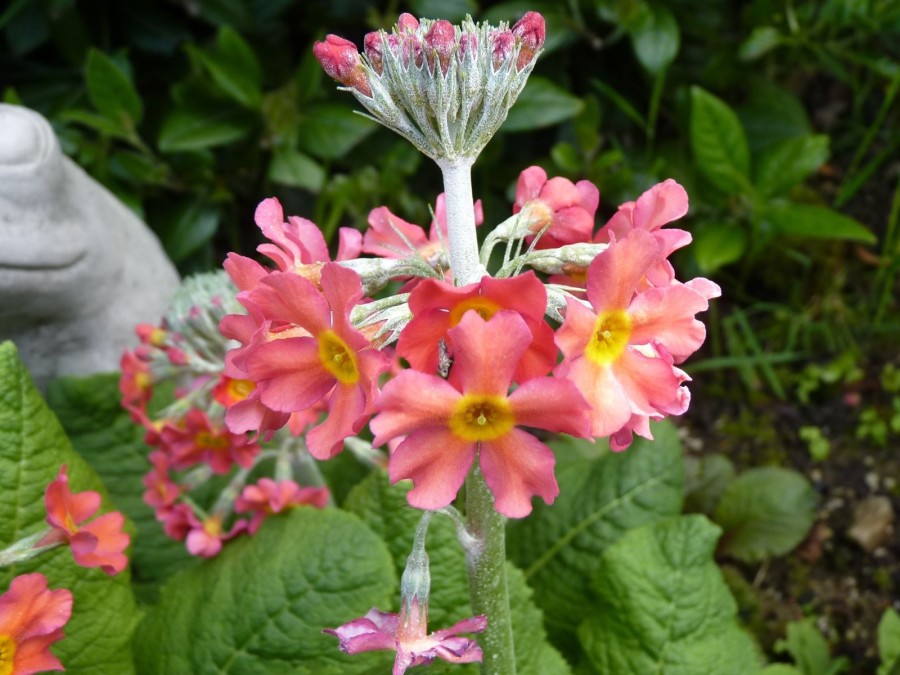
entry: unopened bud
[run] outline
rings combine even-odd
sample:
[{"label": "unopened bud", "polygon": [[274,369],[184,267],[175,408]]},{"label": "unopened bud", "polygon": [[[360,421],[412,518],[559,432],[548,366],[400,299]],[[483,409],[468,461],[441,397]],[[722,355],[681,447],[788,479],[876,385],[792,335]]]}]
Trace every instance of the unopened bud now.
[{"label": "unopened bud", "polygon": [[494,34],[493,39],[492,66],[495,72],[501,68],[511,57],[515,45],[516,37],[509,31],[502,31]]},{"label": "unopened bud", "polygon": [[434,69],[434,55],[436,54],[441,67],[442,74],[446,75],[451,57],[456,44],[456,32],[454,27],[449,21],[439,20],[434,22],[425,37],[426,55],[430,68]]},{"label": "unopened bud", "polygon": [[473,59],[477,56],[477,36],[471,33],[464,33],[460,36],[458,57],[461,62],[469,53]]},{"label": "unopened bud", "polygon": [[398,19],[397,28],[398,33],[411,32],[415,32],[419,26],[419,22],[412,14],[406,13],[402,13]]},{"label": "unopened bud", "polygon": [[538,50],[543,46],[546,36],[546,26],[544,18],[540,13],[529,11],[512,27],[512,34],[522,42],[517,62],[517,70],[521,70],[531,61]]},{"label": "unopened bud", "polygon": [[364,53],[377,74],[381,75],[383,71],[382,36],[379,32],[370,32],[365,35],[364,42]]},{"label": "unopened bud", "polygon": [[326,73],[340,83],[353,88],[365,95],[371,97],[372,92],[359,57],[358,51],[353,43],[338,36],[329,34],[324,42],[316,42],[313,48],[314,54]]}]

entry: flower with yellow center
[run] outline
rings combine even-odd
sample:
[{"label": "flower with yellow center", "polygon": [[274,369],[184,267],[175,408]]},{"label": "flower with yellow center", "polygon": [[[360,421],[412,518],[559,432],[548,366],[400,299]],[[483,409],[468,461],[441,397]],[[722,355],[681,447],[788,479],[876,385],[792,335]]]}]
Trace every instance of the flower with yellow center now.
[{"label": "flower with yellow center", "polygon": [[0,594],[0,675],[14,675],[64,669],[62,664],[49,650],[51,644],[63,638],[63,627],[70,617],[72,605],[72,593],[67,589],[48,590],[46,577],[39,573],[32,573],[14,577],[7,592]]}]

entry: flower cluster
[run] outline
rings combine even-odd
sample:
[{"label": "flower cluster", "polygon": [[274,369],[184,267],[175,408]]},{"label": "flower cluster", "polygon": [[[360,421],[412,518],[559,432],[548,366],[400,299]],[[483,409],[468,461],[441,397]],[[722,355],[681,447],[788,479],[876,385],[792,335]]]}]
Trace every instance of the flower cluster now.
[{"label": "flower cluster", "polygon": [[[322,486],[300,487],[293,474],[306,467],[312,473],[308,456],[292,432],[302,432],[304,424],[298,418],[275,443],[267,444],[245,430],[229,429],[225,422],[227,411],[237,411],[237,420],[254,392],[253,382],[226,374],[226,353],[233,344],[218,332],[218,323],[227,313],[242,311],[233,298],[237,290],[223,273],[188,278],[176,294],[170,310],[159,326],[139,326],[140,347],[122,356],[120,387],[123,405],[146,430],[145,442],[154,449],[148,457],[152,468],[144,478],[144,501],[152,507],[169,537],[184,541],[191,554],[209,557],[218,554],[224,542],[242,533],[255,534],[266,516],[303,504],[323,507],[330,497]],[[301,273],[301,261],[321,252],[306,234],[311,224],[297,219],[290,230],[277,230],[269,247],[278,250],[277,260],[286,268]],[[204,504],[196,496],[200,487],[211,484],[218,497]],[[264,232],[270,232],[271,213],[261,207],[258,220]],[[274,472],[274,477],[249,478],[258,466]],[[174,401],[164,406],[153,394],[164,397],[167,389],[174,391]],[[355,241],[350,236],[348,246],[358,252],[361,238],[358,233]],[[237,322],[241,315],[229,314]]]}]

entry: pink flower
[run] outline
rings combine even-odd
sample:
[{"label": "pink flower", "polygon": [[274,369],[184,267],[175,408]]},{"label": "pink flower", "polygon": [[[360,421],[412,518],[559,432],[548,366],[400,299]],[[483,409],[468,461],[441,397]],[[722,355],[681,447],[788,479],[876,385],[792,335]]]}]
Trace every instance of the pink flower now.
[{"label": "pink flower", "polygon": [[594,226],[594,216],[599,204],[599,191],[591,182],[584,180],[574,184],[566,178],[558,177],[548,180],[546,172],[540,166],[533,166],[521,172],[517,186],[516,199],[513,211],[526,221],[529,230],[533,235],[548,227],[537,244],[538,249],[553,248],[568,244],[590,241]]},{"label": "pink flower", "polygon": [[0,596],[0,672],[4,675],[24,675],[53,670],[60,671],[64,669],[58,658],[49,651],[51,645],[64,637],[62,628],[70,618],[73,599],[68,589],[49,590],[46,578],[40,572],[17,576],[12,580],[9,590]]},{"label": "pink flower", "polygon": [[181,489],[169,478],[170,463],[166,454],[161,451],[153,451],[148,457],[154,468],[144,476],[143,483],[146,490],[143,497],[145,503],[155,509],[163,509],[172,506],[181,494]]},{"label": "pink flower", "polygon": [[681,386],[688,376],[673,366],[675,356],[683,359],[699,347],[705,336],[705,327],[693,316],[708,306],[707,297],[690,285],[680,284],[638,292],[648,271],[655,268],[662,258],[661,244],[653,235],[643,230],[636,230],[620,241],[615,241],[591,263],[587,279],[587,295],[591,309],[575,299],[569,299],[564,323],[557,332],[557,341],[566,358],[555,373],[572,380],[591,405],[591,433],[596,437],[619,434],[613,441],[614,448],[625,449],[632,430],[649,435],[645,417],[657,419],[670,414],[682,414],[689,403],[687,389]]},{"label": "pink flower", "polygon": [[248,436],[243,433],[233,433],[227,428],[216,425],[203,410],[192,408],[187,413],[179,425],[167,425],[162,429],[161,436],[173,466],[177,469],[185,469],[200,463],[207,463],[216,474],[225,474],[236,464],[244,468],[249,468],[260,449],[259,445],[249,442]]},{"label": "pink flower", "polygon": [[283,480],[277,481],[267,478],[263,478],[255,485],[249,485],[245,487],[235,503],[235,510],[242,513],[249,512],[253,514],[249,526],[248,531],[251,535],[257,532],[265,517],[279,513],[293,507],[301,505],[310,505],[319,508],[323,508],[328,504],[329,493],[327,488],[301,487],[291,480]]},{"label": "pink flower", "polygon": [[385,613],[373,607],[365,616],[333,629],[326,629],[322,632],[338,637],[340,641],[339,648],[346,653],[353,654],[375,650],[396,650],[396,656],[391,675],[403,675],[410,666],[430,664],[436,657],[451,663],[481,662],[483,653],[475,640],[458,636],[457,633],[482,632],[488,623],[483,615],[462,620],[451,627],[427,634],[425,612],[410,612],[411,616],[404,613],[399,614]]},{"label": "pink flower", "polygon": [[230,530],[226,532],[223,528],[223,516],[219,514],[211,514],[201,521],[196,516],[192,510],[186,513],[189,528],[186,538],[186,549],[193,555],[209,558],[215,556],[221,551],[223,542],[233,538],[247,529],[247,522],[243,520],[237,520]]},{"label": "pink flower", "polygon": [[252,300],[269,321],[280,326],[283,336],[256,346],[246,357],[247,376],[256,383],[260,402],[271,410],[282,413],[299,412],[310,408],[323,399],[328,402],[328,416],[307,435],[307,444],[312,455],[319,459],[327,459],[341,451],[343,439],[358,432],[368,417],[367,405],[375,393],[378,375],[388,367],[385,356],[371,347],[369,341],[350,324],[349,313],[363,296],[359,275],[330,262],[322,270],[322,293],[309,281],[292,273],[274,273],[265,278],[251,294]]},{"label": "pink flower", "polygon": [[392,483],[409,477],[416,485],[408,494],[409,503],[418,508],[435,510],[451,504],[477,454],[484,477],[495,498],[495,510],[510,517],[523,517],[531,511],[531,496],[538,495],[550,504],[559,492],[554,473],[555,458],[552,451],[530,434],[516,427],[520,425],[583,436],[588,432],[587,405],[570,381],[539,376],[525,381],[512,394],[508,393],[516,366],[528,349],[533,336],[523,317],[505,309],[486,322],[475,312],[466,312],[457,326],[448,332],[456,354],[450,381],[411,369],[387,383],[375,406],[379,413],[370,424],[376,436],[372,444],[378,446],[398,436],[409,434],[390,457],[389,471]]},{"label": "pink flower", "polygon": [[110,575],[115,575],[126,567],[128,561],[123,552],[130,544],[130,536],[122,531],[124,516],[118,512],[107,513],[84,525],[80,525],[98,511],[101,500],[99,493],[92,491],[73,493],[69,490],[65,464],[60,470],[57,478],[46,487],[45,498],[47,521],[53,530],[37,544],[41,546],[56,543],[68,542],[76,562],[85,567],[98,567]]},{"label": "pink flower", "polygon": [[485,275],[478,283],[456,288],[445,282],[432,279],[422,280],[411,293],[408,305],[414,317],[401,333],[397,350],[415,369],[431,373],[437,372],[440,355],[440,341],[444,341],[447,353],[452,357],[456,351],[448,331],[458,324],[467,311],[474,311],[484,319],[489,319],[502,309],[517,311],[531,330],[532,340],[516,367],[513,379],[519,382],[535,377],[546,375],[556,363],[557,353],[552,330],[543,319],[547,301],[545,287],[531,271],[511,278],[495,279]]},{"label": "pink flower", "polygon": [[121,376],[119,382],[119,388],[122,395],[122,406],[127,410],[137,413],[144,410],[152,395],[152,387],[153,381],[148,361],[139,357],[138,352],[124,351],[120,361]]}]

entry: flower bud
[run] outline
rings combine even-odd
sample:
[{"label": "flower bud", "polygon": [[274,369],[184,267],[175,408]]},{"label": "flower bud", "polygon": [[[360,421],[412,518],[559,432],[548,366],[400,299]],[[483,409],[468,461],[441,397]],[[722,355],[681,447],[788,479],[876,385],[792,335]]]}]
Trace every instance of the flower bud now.
[{"label": "flower bud", "polygon": [[458,58],[462,62],[469,53],[473,59],[477,56],[477,46],[478,42],[476,34],[470,33],[463,33],[460,38],[459,43]]},{"label": "flower bud", "polygon": [[529,11],[512,27],[512,34],[522,42],[517,62],[517,70],[521,70],[533,59],[535,54],[544,44],[546,36],[546,25],[543,16],[537,12]]},{"label": "flower bud", "polygon": [[494,72],[498,71],[510,58],[514,49],[516,40],[515,36],[509,31],[501,31],[493,34],[493,42],[492,65]]},{"label": "flower bud", "polygon": [[412,15],[408,13],[402,13],[398,19],[397,26],[398,33],[415,32],[419,26],[419,21]]},{"label": "flower bud", "polygon": [[434,55],[436,54],[441,67],[442,74],[446,76],[449,66],[449,62],[456,44],[456,32],[454,26],[447,20],[437,20],[432,25],[424,39],[426,47],[426,56],[430,68],[434,70]]},{"label": "flower bud", "polygon": [[370,63],[377,74],[381,75],[383,71],[382,38],[380,32],[370,32],[365,35],[364,42],[364,52]]},{"label": "flower bud", "polygon": [[366,75],[359,58],[359,53],[353,43],[338,36],[329,34],[324,42],[316,42],[313,48],[314,54],[328,75],[342,84],[353,88],[365,95],[371,97],[372,93]]}]

